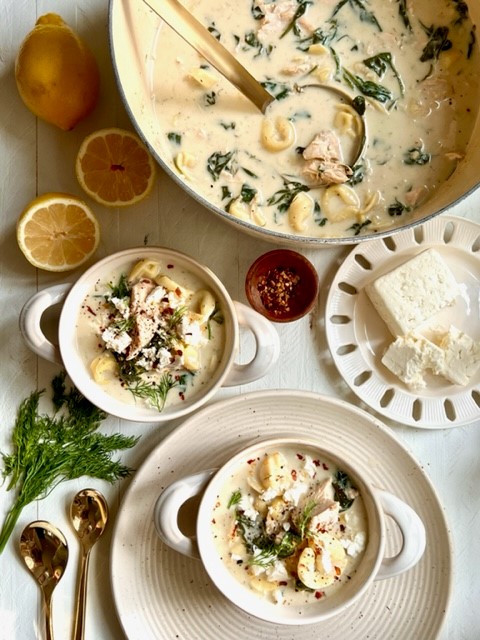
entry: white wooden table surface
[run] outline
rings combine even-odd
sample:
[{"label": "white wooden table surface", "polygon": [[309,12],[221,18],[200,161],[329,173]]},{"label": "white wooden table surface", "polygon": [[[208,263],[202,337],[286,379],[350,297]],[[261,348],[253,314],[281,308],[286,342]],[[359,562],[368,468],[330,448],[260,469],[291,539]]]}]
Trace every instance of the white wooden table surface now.
[{"label": "white wooden table surface", "polygon": [[[47,387],[59,368],[37,359],[25,346],[18,330],[18,316],[23,303],[37,290],[59,282],[75,280],[82,270],[64,276],[35,271],[19,251],[15,238],[15,221],[28,200],[47,191],[64,191],[84,197],[74,175],[74,159],[81,140],[94,129],[115,126],[132,128],[120,99],[109,54],[107,0],[1,0],[0,5],[0,306],[0,451],[8,451],[17,406],[33,389]],[[397,437],[411,450],[433,482],[446,512],[453,537],[455,574],[450,608],[441,640],[478,640],[480,634],[480,414],[475,424],[447,430],[423,430],[391,424]],[[102,238],[96,259],[120,249],[144,244],[163,245],[185,251],[209,266],[225,284],[233,298],[246,302],[243,289],[246,269],[258,255],[273,248],[271,244],[243,235],[202,209],[160,171],[152,197],[137,206],[124,210],[109,210],[90,202],[101,223]],[[100,65],[102,87],[100,103],[93,115],[68,134],[38,120],[22,104],[14,82],[14,60],[21,41],[39,16],[52,11],[58,13],[86,39]],[[29,640],[43,637],[43,617],[39,592],[18,553],[18,538],[24,526],[34,519],[49,519],[65,533],[70,545],[69,568],[54,596],[54,626],[57,639],[71,638],[78,544],[67,519],[69,504],[77,490],[93,485],[103,491],[109,501],[112,523],[128,481],[112,486],[85,478],[61,484],[46,499],[26,507],[5,550],[0,557],[0,640]],[[318,310],[295,324],[277,325],[282,344],[279,365],[261,381],[235,390],[221,391],[216,398],[257,389],[276,388],[304,389],[334,395],[358,405],[331,362],[326,344],[322,316],[329,282],[349,248],[305,251],[317,268],[322,282]],[[109,577],[111,526],[92,553],[89,583],[86,638],[98,640],[121,640],[124,636],[115,612]],[[110,417],[103,428],[143,436],[137,446],[123,457],[126,463],[137,468],[151,449],[176,425],[162,426],[122,423]],[[480,190],[453,209],[451,213],[480,221]],[[13,498],[0,487],[0,517],[2,521]]]}]

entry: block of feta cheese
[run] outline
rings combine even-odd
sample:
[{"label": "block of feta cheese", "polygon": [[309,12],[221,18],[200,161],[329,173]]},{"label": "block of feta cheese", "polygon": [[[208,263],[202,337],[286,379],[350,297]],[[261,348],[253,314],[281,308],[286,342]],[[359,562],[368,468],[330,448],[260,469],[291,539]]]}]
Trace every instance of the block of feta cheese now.
[{"label": "block of feta cheese", "polygon": [[441,368],[440,373],[452,383],[464,386],[468,384],[471,378],[480,369],[480,341],[476,341],[460,330],[453,326],[451,326],[440,342],[440,346],[444,353],[444,362]]},{"label": "block of feta cheese", "polygon": [[403,382],[413,389],[425,388],[426,382],[424,377],[428,370],[435,374],[443,370],[444,366],[445,354],[444,350],[426,338],[419,335],[410,334],[399,337],[389,345],[382,358],[382,363]]},{"label": "block of feta cheese", "polygon": [[415,256],[406,262],[368,284],[365,289],[368,296],[379,314],[387,325],[391,333],[395,336],[402,336],[414,331],[422,324],[442,309],[452,304],[460,292],[460,288],[452,272],[439,253],[433,249],[428,249]]}]

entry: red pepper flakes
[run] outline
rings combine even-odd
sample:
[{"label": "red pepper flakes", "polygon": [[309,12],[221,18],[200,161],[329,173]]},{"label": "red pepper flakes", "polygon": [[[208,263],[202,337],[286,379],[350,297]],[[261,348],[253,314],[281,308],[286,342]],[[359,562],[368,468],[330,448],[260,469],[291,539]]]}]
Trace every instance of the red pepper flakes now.
[{"label": "red pepper flakes", "polygon": [[266,275],[261,276],[257,284],[257,288],[263,305],[266,309],[274,315],[280,316],[291,311],[292,300],[296,297],[301,278],[293,268],[278,266],[268,271]]}]

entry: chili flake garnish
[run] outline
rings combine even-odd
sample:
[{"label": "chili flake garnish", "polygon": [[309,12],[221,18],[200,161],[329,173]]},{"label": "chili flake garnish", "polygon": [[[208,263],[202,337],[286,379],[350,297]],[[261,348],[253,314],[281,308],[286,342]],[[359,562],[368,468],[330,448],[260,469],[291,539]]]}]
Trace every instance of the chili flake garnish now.
[{"label": "chili flake garnish", "polygon": [[267,310],[275,315],[283,315],[291,310],[292,297],[294,298],[300,281],[300,277],[293,268],[279,266],[272,269],[265,275],[259,279],[257,286],[261,299],[262,303]]}]

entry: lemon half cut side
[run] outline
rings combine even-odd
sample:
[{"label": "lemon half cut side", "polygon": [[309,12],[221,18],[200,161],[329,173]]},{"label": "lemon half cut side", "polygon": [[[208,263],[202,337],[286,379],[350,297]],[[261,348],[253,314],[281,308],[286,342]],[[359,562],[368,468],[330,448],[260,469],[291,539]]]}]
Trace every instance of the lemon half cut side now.
[{"label": "lemon half cut side", "polygon": [[47,193],[32,200],[26,207],[18,219],[16,231],[18,245],[29,262],[34,266],[41,269],[58,272],[72,270],[86,262],[97,249],[100,238],[100,230],[97,218],[85,202],[72,195],[60,193]]}]

